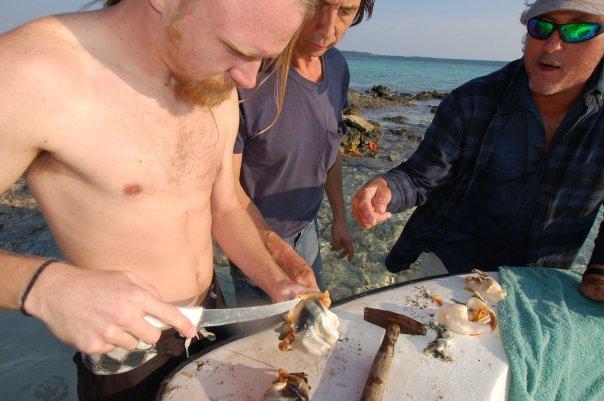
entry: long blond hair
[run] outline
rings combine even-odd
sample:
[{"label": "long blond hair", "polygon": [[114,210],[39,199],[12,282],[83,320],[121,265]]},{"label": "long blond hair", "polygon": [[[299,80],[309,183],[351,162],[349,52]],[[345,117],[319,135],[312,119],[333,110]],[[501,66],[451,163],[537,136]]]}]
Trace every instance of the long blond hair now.
[{"label": "long blond hair", "polygon": [[[299,0],[301,6],[305,17],[303,23],[294,34],[286,47],[283,51],[277,58],[264,60],[261,67],[259,76],[264,76],[261,82],[257,84],[255,91],[274,73],[278,74],[278,84],[276,96],[276,113],[275,117],[268,127],[264,128],[259,132],[252,135],[251,139],[267,131],[275,124],[279,117],[281,112],[285,95],[287,80],[292,57],[294,49],[304,23],[311,16],[315,9],[317,4],[323,0]],[[102,0],[104,8],[110,7],[121,2],[121,0]],[[88,5],[90,5],[100,0],[95,0]]]}]

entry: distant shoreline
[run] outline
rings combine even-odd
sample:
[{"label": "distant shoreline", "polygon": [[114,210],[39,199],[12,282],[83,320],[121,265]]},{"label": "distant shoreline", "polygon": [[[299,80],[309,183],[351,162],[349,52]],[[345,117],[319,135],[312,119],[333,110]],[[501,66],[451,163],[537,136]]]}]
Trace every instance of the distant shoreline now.
[{"label": "distant shoreline", "polygon": [[465,59],[458,59],[434,57],[414,56],[387,55],[356,51],[344,50],[339,49],[345,56],[362,57],[369,57],[389,59],[395,59],[421,61],[432,61],[445,62],[460,63],[464,64],[467,63],[491,65],[504,65],[513,60],[487,60]]}]

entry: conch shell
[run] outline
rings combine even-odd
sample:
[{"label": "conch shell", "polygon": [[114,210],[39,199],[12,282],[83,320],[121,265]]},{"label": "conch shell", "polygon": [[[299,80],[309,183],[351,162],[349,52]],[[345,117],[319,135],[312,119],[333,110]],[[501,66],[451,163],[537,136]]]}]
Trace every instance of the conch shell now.
[{"label": "conch shell", "polygon": [[450,304],[445,304],[439,308],[434,319],[440,325],[460,334],[471,335],[478,335],[490,333],[498,326],[498,320],[496,316],[479,294],[475,293],[468,301],[465,305],[460,303]]},{"label": "conch shell", "polygon": [[483,298],[493,302],[498,302],[504,299],[508,295],[496,280],[486,273],[476,269],[471,272],[477,274],[477,276],[471,276],[466,278],[466,285],[471,291],[479,293]]},{"label": "conch shell", "polygon": [[308,384],[308,377],[304,372],[296,373],[287,373],[284,369],[279,369],[279,379],[268,388],[263,396],[262,401],[309,401],[309,395],[310,387]]},{"label": "conch shell", "polygon": [[279,349],[285,351],[294,348],[313,355],[325,355],[330,349],[339,339],[339,331],[338,333],[339,322],[338,317],[327,308],[332,304],[327,291],[326,291],[322,293],[314,293],[304,294],[301,296],[302,300],[297,306],[288,312],[285,325],[281,329]]}]

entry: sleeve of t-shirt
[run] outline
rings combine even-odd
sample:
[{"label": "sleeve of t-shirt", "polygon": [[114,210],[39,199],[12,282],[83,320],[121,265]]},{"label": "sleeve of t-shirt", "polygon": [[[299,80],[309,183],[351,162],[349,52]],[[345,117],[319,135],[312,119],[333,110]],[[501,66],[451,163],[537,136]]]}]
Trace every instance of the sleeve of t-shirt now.
[{"label": "sleeve of t-shirt", "polygon": [[234,146],[233,154],[239,154],[243,153],[244,145],[245,147],[245,142],[248,136],[247,129],[247,125],[245,120],[244,111],[242,107],[240,107],[240,118],[239,123],[238,134]]}]

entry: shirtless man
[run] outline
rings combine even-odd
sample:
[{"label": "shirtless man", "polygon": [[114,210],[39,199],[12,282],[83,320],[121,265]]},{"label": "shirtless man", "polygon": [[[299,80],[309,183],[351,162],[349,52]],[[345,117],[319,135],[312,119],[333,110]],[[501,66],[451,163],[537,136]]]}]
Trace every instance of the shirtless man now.
[{"label": "shirtless man", "polygon": [[[302,21],[311,0],[110,0],[104,10],[40,19],[0,36],[0,193],[25,173],[29,186],[66,260],[50,264],[41,274],[22,303],[22,296],[44,260],[0,252],[0,307],[27,312],[43,321],[59,339],[88,355],[104,354],[118,347],[133,350],[140,341],[155,345],[162,335],[142,318],[150,314],[172,326],[179,334],[192,339],[197,329],[179,312],[175,305],[199,305],[206,297],[213,278],[212,235],[225,253],[276,301],[287,300],[310,288],[292,282],[276,265],[259,238],[256,228],[235,196],[231,157],[239,116],[235,86],[253,88],[261,59],[279,56]],[[79,388],[81,398],[108,397],[95,388],[88,393]],[[124,394],[125,387],[109,391]],[[133,379],[131,387],[141,382]],[[140,394],[131,399],[145,399]]]}]

